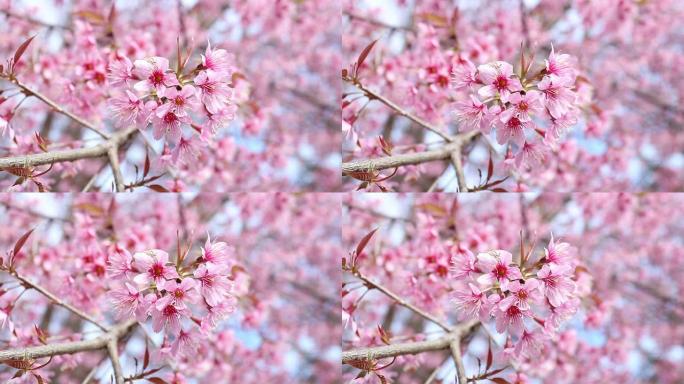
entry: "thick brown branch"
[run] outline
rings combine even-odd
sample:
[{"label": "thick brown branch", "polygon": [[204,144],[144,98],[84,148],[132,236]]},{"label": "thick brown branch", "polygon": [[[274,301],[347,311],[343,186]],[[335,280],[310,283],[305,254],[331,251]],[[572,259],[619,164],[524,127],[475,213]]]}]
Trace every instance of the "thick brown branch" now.
[{"label": "thick brown branch", "polygon": [[450,159],[454,151],[460,152],[462,147],[470,140],[478,134],[478,132],[473,131],[468,133],[460,134],[455,137],[453,142],[447,144],[437,149],[421,152],[396,155],[381,158],[356,160],[342,164],[342,172],[344,176],[354,172],[364,172],[394,168],[406,165],[414,165],[433,161]]},{"label": "thick brown branch", "polygon": [[51,344],[31,347],[0,351],[0,361],[34,359],[44,357],[61,355],[103,349],[107,347],[108,343],[112,340],[117,340],[125,336],[137,322],[133,319],[126,322],[115,326],[109,331],[94,339],[88,340]]},{"label": "thick brown branch", "polygon": [[130,138],[138,129],[133,127],[126,130],[118,132],[113,135],[106,141],[100,144],[90,147],[79,148],[75,149],[25,155],[12,157],[0,158],[0,170],[13,167],[26,167],[65,162],[70,162],[90,158],[104,157],[111,148],[116,148]]},{"label": "thick brown branch", "polygon": [[472,320],[455,327],[453,331],[439,338],[432,340],[394,344],[376,347],[362,348],[342,352],[342,363],[347,363],[355,361],[366,361],[398,356],[449,349],[452,343],[455,339],[459,340],[467,334],[474,326],[478,324],[478,321]]}]

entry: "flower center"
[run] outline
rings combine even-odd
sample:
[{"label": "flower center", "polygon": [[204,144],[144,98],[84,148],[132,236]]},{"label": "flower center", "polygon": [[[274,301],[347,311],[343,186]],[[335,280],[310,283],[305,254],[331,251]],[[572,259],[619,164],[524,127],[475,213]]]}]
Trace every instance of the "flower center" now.
[{"label": "flower center", "polygon": [[516,117],[512,117],[512,118],[508,120],[507,125],[508,128],[511,129],[517,129],[521,127],[521,121]]},{"label": "flower center", "polygon": [[185,103],[184,98],[180,95],[176,97],[174,101],[177,106],[183,106]]},{"label": "flower center", "polygon": [[162,71],[160,70],[156,70],[150,75],[149,79],[152,84],[156,86],[160,85],[163,83],[164,75]]},{"label": "flower center", "polygon": [[170,112],[169,112],[164,115],[163,120],[166,124],[172,124],[176,122],[177,121],[177,117],[174,113]]},{"label": "flower center", "polygon": [[508,317],[516,317],[520,315],[521,313],[520,309],[516,306],[511,306],[507,309],[506,313]]},{"label": "flower center", "polygon": [[506,266],[502,264],[497,264],[497,265],[495,268],[494,272],[497,278],[501,279],[507,276],[507,270],[508,270],[507,266]]},{"label": "flower center", "polygon": [[501,75],[497,77],[494,82],[494,86],[499,90],[507,89],[506,88],[508,83],[508,79],[504,76]]},{"label": "flower center", "polygon": [[518,105],[518,110],[523,111],[523,112],[528,110],[528,105],[525,101],[521,101]]},{"label": "flower center", "polygon": [[184,296],[184,292],[181,290],[177,290],[174,292],[174,296],[179,299],[183,298]]},{"label": "flower center", "polygon": [[177,311],[175,307],[171,305],[167,305],[163,310],[162,312],[165,317],[169,317],[174,315],[178,312]]},{"label": "flower center", "polygon": [[164,267],[161,264],[157,263],[152,266],[149,271],[148,271],[150,275],[156,279],[161,278],[163,275],[163,271]]},{"label": "flower center", "polygon": [[521,300],[526,300],[528,296],[526,291],[524,290],[520,290],[517,294],[518,298]]}]

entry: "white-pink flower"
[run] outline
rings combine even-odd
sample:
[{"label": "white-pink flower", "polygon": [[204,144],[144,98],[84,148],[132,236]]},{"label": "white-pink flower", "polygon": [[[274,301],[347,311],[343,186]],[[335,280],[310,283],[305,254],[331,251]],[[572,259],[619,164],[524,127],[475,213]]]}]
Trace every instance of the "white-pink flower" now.
[{"label": "white-pink flower", "polygon": [[539,302],[542,298],[541,292],[539,290],[539,281],[535,279],[529,279],[523,284],[517,281],[510,282],[508,289],[510,293],[507,297],[503,298],[498,304],[501,310],[507,310],[510,306],[514,305],[523,310],[530,310],[530,303]]},{"label": "white-pink flower", "polygon": [[183,319],[189,317],[190,313],[188,309],[171,304],[166,304],[168,305],[158,308],[155,304],[152,308],[151,313],[154,332],[159,332],[163,329],[165,329],[173,334],[178,334],[181,328],[181,323]]},{"label": "white-pink flower", "polygon": [[469,88],[478,82],[477,73],[477,69],[470,61],[466,60],[462,63],[455,65],[452,71],[451,78],[451,84],[454,89],[459,90],[465,88]]},{"label": "white-pink flower", "polygon": [[546,61],[546,73],[560,78],[564,78],[574,83],[577,74],[575,67],[575,61],[573,57],[567,54],[556,54],[553,45],[548,59]]},{"label": "white-pink flower", "polygon": [[462,311],[464,318],[479,318],[484,321],[489,318],[489,311],[491,307],[487,296],[476,285],[469,283],[467,287],[456,289],[453,294],[453,299],[457,310]]},{"label": "white-pink flower", "polygon": [[513,304],[503,311],[499,306],[495,306],[493,315],[494,315],[496,322],[496,330],[500,333],[508,332],[515,335],[520,335],[524,328],[524,318],[530,316],[528,312],[521,309]]},{"label": "white-pink flower", "polygon": [[522,278],[519,268],[512,264],[512,254],[504,250],[496,250],[486,253],[481,253],[477,256],[479,268],[484,272],[477,280],[481,285],[490,286],[498,281],[502,291],[507,291],[510,280],[516,280]]},{"label": "white-pink flower", "polygon": [[223,242],[212,242],[208,235],[204,248],[202,248],[202,261],[211,264],[208,268],[212,268],[218,273],[227,274],[231,259],[234,253],[234,248]]},{"label": "white-pink flower", "polygon": [[108,259],[108,263],[107,270],[112,278],[124,278],[128,276],[133,271],[132,264],[133,259],[131,255],[127,250],[123,249],[117,249],[109,255]]},{"label": "white-pink flower", "polygon": [[209,113],[215,114],[226,105],[230,103],[233,95],[233,93],[227,82],[221,77],[214,72],[210,71],[201,71],[194,79],[194,84],[199,88],[200,94],[200,99]]},{"label": "white-pink flower", "polygon": [[487,106],[481,102],[478,98],[473,95],[470,95],[471,100],[455,103],[455,115],[457,120],[468,130],[480,130],[485,133],[489,133],[491,129],[491,119],[489,115]]},{"label": "white-pink flower", "polygon": [[183,124],[190,124],[192,123],[188,116],[184,114],[180,114],[175,111],[171,103],[165,103],[160,106],[154,111],[152,121],[154,138],[158,140],[166,136],[169,141],[173,143],[178,143],[181,137]]},{"label": "white-pink flower", "polygon": [[513,68],[511,64],[501,61],[497,61],[490,63],[478,66],[478,74],[479,78],[485,85],[478,90],[478,93],[482,98],[487,99],[498,95],[501,101],[507,103],[512,92],[516,92],[522,90],[520,82],[513,74]]},{"label": "white-pink flower", "polygon": [[141,272],[133,279],[137,283],[143,285],[153,282],[159,285],[169,279],[174,279],[179,277],[175,267],[167,265],[168,263],[168,253],[161,250],[155,249],[141,253],[137,253],[134,255],[135,267]]},{"label": "white-pink flower", "polygon": [[477,269],[475,263],[476,263],[476,259],[474,255],[470,250],[464,249],[458,249],[456,253],[451,257],[450,262],[450,270],[452,277],[456,279],[467,278],[471,276],[475,273]]},{"label": "white-pink flower", "polygon": [[538,113],[543,110],[542,95],[537,91],[532,90],[525,93],[518,92],[511,94],[509,100],[513,107],[503,112],[505,114],[513,113],[522,121],[530,121],[532,115]]},{"label": "white-pink flower", "polygon": [[497,142],[502,145],[511,141],[521,148],[524,143],[525,139],[525,129],[532,126],[532,121],[521,121],[515,114],[504,111],[500,114],[500,118],[497,123]]},{"label": "white-pink flower", "polygon": [[572,80],[565,78],[561,78],[553,76],[545,76],[538,85],[539,90],[543,93],[545,100],[546,106],[553,118],[559,118],[569,111],[572,108],[575,101],[575,94],[570,88],[572,85]]},{"label": "white-pink flower", "polygon": [[141,126],[146,123],[149,113],[144,102],[133,93],[127,89],[124,94],[120,94],[116,95],[107,101],[109,107],[116,122],[117,127],[123,128],[131,126]]},{"label": "white-pink flower", "polygon": [[140,321],[144,321],[147,316],[147,311],[149,307],[149,300],[145,300],[144,296],[136,287],[126,282],[125,285],[116,287],[110,291],[111,302],[118,318],[121,319],[129,318],[134,315]]},{"label": "white-pink flower", "polygon": [[200,291],[207,304],[211,306],[215,306],[223,300],[231,296],[232,284],[229,279],[225,276],[209,270],[206,264],[202,264],[194,271],[194,276],[200,283]]},{"label": "white-pink flower", "polygon": [[519,339],[514,348],[514,354],[518,359],[525,358],[532,358],[538,356],[541,352],[543,340],[542,334],[540,332],[530,331],[524,329]]},{"label": "white-pink flower", "polygon": [[179,285],[175,280],[170,280],[163,283],[160,287],[167,293],[156,301],[155,306],[160,309],[170,304],[180,307],[186,307],[186,301],[191,302],[196,302],[199,298],[196,289],[196,282],[191,278],[184,278]]},{"label": "white-pink flower", "polygon": [[217,74],[219,78],[229,79],[232,76],[233,70],[234,57],[224,49],[212,49],[211,45],[209,42],[204,55],[202,55],[202,66],[207,69]]},{"label": "white-pink flower", "polygon": [[136,78],[133,74],[133,65],[127,57],[123,57],[118,60],[114,60],[109,63],[107,76],[109,80],[110,85],[116,87],[120,86],[123,87],[129,87]]},{"label": "white-pink flower", "polygon": [[142,80],[135,84],[134,88],[139,91],[146,93],[154,90],[159,97],[165,96],[168,87],[179,85],[178,80],[173,72],[169,70],[169,63],[168,59],[161,57],[152,57],[145,60],[136,60],[134,64],[134,74],[138,76]]},{"label": "white-pink flower", "polygon": [[571,249],[572,251],[570,244],[563,242],[555,242],[552,234],[547,248],[545,248],[545,254],[546,262],[561,265],[569,265],[572,260]]},{"label": "white-pink flower", "polygon": [[544,293],[553,307],[558,307],[571,297],[575,288],[575,284],[569,277],[572,267],[568,265],[549,264],[545,264],[537,274],[538,279],[541,281]]},{"label": "white-pink flower", "polygon": [[524,168],[529,169],[541,164],[543,162],[546,152],[546,147],[542,146],[539,142],[533,141],[526,141],[515,156],[515,167],[519,169]]}]

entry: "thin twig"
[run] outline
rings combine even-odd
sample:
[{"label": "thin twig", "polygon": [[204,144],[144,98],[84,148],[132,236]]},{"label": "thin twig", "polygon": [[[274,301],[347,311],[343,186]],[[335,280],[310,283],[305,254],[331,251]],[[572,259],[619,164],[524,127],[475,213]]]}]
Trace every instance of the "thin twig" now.
[{"label": "thin twig", "polygon": [[118,155],[118,146],[113,146],[109,148],[107,153],[108,155],[110,167],[111,167],[117,192],[125,192],[125,186],[119,162]]},{"label": "thin twig", "polygon": [[450,344],[451,355],[454,361],[457,373],[458,380],[458,384],[467,384],[467,377],[460,348],[461,343],[459,337],[454,337]]},{"label": "thin twig", "polygon": [[68,117],[106,139],[111,137],[91,123],[86,121],[83,119],[66,110],[55,102],[36,90],[32,89],[14,77],[12,77],[8,80],[17,86],[27,95],[36,97],[58,112]]},{"label": "thin twig", "polygon": [[416,307],[382,285],[370,279],[358,271],[352,273],[368,286],[376,289],[383,293],[395,301],[400,305],[412,311],[422,317],[432,322],[448,332],[451,331],[451,327],[447,325],[432,315]]},{"label": "thin twig", "polygon": [[85,320],[95,325],[104,331],[108,331],[110,329],[103,325],[92,317],[80,310],[65,302],[43,287],[29,280],[25,277],[21,275],[16,271],[8,272],[23,284],[27,288],[34,289],[52,301],[57,305],[61,306],[66,309]]},{"label": "thin twig", "polygon": [[424,120],[408,112],[395,103],[381,95],[367,88],[359,81],[351,81],[353,85],[357,87],[359,90],[363,91],[366,97],[371,100],[378,100],[402,116],[407,118],[426,129],[438,135],[448,142],[452,142],[454,139],[448,133]]},{"label": "thin twig", "polygon": [[107,344],[107,348],[109,356],[111,361],[115,379],[116,384],[124,384],[124,377],[121,365],[119,358],[117,347],[117,339],[111,339]]}]

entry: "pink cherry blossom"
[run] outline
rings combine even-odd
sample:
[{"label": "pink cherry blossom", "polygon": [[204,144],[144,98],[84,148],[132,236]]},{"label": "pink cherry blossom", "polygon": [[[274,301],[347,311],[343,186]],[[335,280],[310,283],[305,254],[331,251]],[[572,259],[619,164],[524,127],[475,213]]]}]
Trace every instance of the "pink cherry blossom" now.
[{"label": "pink cherry blossom", "polygon": [[194,273],[194,278],[198,280],[200,284],[200,291],[202,296],[208,305],[212,306],[216,306],[223,300],[229,299],[231,296],[232,284],[226,277],[219,274],[218,271],[208,270],[211,265],[203,264],[198,267]]},{"label": "pink cherry blossom", "polygon": [[508,332],[518,336],[524,331],[524,319],[529,316],[528,311],[522,310],[519,307],[512,305],[504,310],[497,306],[494,307],[493,315],[496,320],[496,330],[500,333]]},{"label": "pink cherry blossom", "polygon": [[478,74],[479,78],[485,85],[478,90],[478,94],[485,99],[498,96],[502,102],[507,103],[512,92],[516,92],[522,89],[520,82],[513,74],[513,69],[510,63],[501,61],[498,61],[487,64],[478,66]]},{"label": "pink cherry blossom", "polygon": [[450,262],[450,271],[453,277],[457,279],[473,276],[477,270],[476,263],[477,259],[476,259],[474,254],[468,249],[457,249],[455,253],[452,256]]},{"label": "pink cherry blossom", "polygon": [[138,320],[146,318],[146,312],[148,308],[143,294],[131,284],[125,283],[124,285],[110,291],[113,306],[116,311],[119,318],[129,318],[135,315]]},{"label": "pink cherry blossom", "polygon": [[572,81],[565,77],[562,78],[549,76],[545,76],[537,86],[544,96],[546,106],[553,118],[560,118],[570,110],[575,100],[575,94],[569,87]]},{"label": "pink cherry blossom", "polygon": [[220,75],[209,71],[202,71],[194,78],[194,84],[198,87],[200,94],[200,98],[206,109],[211,114],[216,114],[225,106],[230,103],[233,96],[233,94],[231,90]]},{"label": "pink cherry blossom", "polygon": [[533,358],[537,356],[542,353],[541,346],[542,348],[542,341],[543,335],[538,331],[529,331],[525,329],[522,333],[518,341],[515,345],[514,350],[514,354],[518,359],[525,358]]},{"label": "pink cherry blossom", "polygon": [[203,249],[202,247],[202,261],[208,263],[207,267],[219,271],[227,272],[228,268],[230,265],[229,261],[234,258],[234,248],[223,242],[212,242],[208,235]]},{"label": "pink cherry blossom", "polygon": [[550,53],[546,63],[546,73],[560,78],[564,78],[574,82],[577,75],[575,67],[575,61],[569,54],[556,54],[552,44]]},{"label": "pink cherry blossom", "polygon": [[481,102],[473,95],[471,95],[471,101],[466,101],[455,104],[455,115],[457,119],[463,126],[466,130],[480,130],[486,133],[490,132],[491,124],[487,106]]},{"label": "pink cherry blossom", "polygon": [[112,97],[108,102],[110,108],[118,126],[124,128],[131,126],[137,126],[141,127],[146,124],[149,113],[145,105],[145,103],[132,92],[127,90],[124,94]]},{"label": "pink cherry blossom", "polygon": [[561,265],[569,265],[572,259],[571,248],[570,244],[563,242],[556,242],[554,239],[553,235],[552,235],[548,245],[545,251],[546,262]]},{"label": "pink cherry blossom", "polygon": [[176,75],[170,71],[168,58],[160,57],[152,57],[145,60],[135,60],[133,73],[142,80],[135,84],[134,88],[140,92],[146,92],[155,91],[158,97],[165,97],[168,87],[179,85]]},{"label": "pink cherry blossom", "polygon": [[150,312],[152,319],[153,328],[155,332],[160,332],[164,329],[172,334],[177,335],[180,331],[182,321],[190,316],[190,311],[186,308],[180,307],[173,304],[168,304],[159,308],[155,303]]},{"label": "pink cherry blossom", "polygon": [[511,94],[511,95],[509,100],[513,107],[503,113],[513,113],[522,121],[530,121],[533,115],[537,114],[543,110],[543,106],[541,98],[541,94],[537,91],[529,91],[524,94],[518,92]]},{"label": "pink cherry blossom", "polygon": [[568,299],[575,289],[575,285],[568,275],[570,273],[571,267],[566,265],[546,264],[542,268],[537,274],[538,279],[541,281],[544,293],[552,306],[557,307],[564,303]]},{"label": "pink cherry blossom", "polygon": [[538,303],[542,297],[539,291],[539,282],[535,279],[527,279],[523,285],[517,281],[510,282],[508,289],[510,293],[507,297],[498,302],[498,306],[503,310],[507,310],[511,305],[515,305],[521,310],[530,310],[530,303]]},{"label": "pink cherry blossom", "polygon": [[513,114],[507,113],[501,113],[500,120],[497,121],[497,142],[500,144],[507,144],[509,141],[514,143],[519,147],[521,147],[525,141],[525,129],[529,129],[533,127],[531,122],[523,121]]},{"label": "pink cherry blossom", "polygon": [[223,49],[212,49],[211,44],[208,42],[205,53],[202,57],[202,63],[203,67],[214,73],[221,78],[229,78],[232,76],[233,70],[234,57],[225,50]]},{"label": "pink cherry blossom", "polygon": [[128,87],[132,85],[136,78],[133,74],[133,65],[130,60],[126,57],[122,57],[109,63],[108,71],[109,71],[107,76],[109,80],[111,86],[117,87],[122,86]]},{"label": "pink cherry blossom", "polygon": [[175,111],[171,103],[166,103],[156,108],[152,115],[152,121],[154,138],[158,140],[166,136],[170,142],[176,144],[180,141],[182,134],[182,127],[185,125],[191,124],[191,121],[187,115],[181,114]]},{"label": "pink cherry blossom", "polygon": [[497,250],[486,253],[481,253],[477,255],[478,266],[484,273],[477,279],[478,283],[489,286],[497,282],[503,291],[507,290],[509,286],[509,281],[514,280],[521,279],[522,276],[518,267],[512,264],[512,254],[504,250]]},{"label": "pink cherry blossom", "polygon": [[465,318],[477,318],[486,319],[489,315],[490,305],[486,294],[481,291],[476,285],[469,283],[467,287],[461,290],[455,290],[453,296],[456,309],[461,312]]},{"label": "pink cherry blossom", "polygon": [[152,282],[158,285],[162,284],[169,279],[174,279],[179,277],[175,268],[169,265],[168,253],[159,249],[137,253],[133,256],[136,268],[141,272],[134,279],[135,282],[139,284],[148,284]]},{"label": "pink cherry blossom", "polygon": [[197,294],[196,289],[196,283],[193,279],[187,278],[182,280],[180,284],[173,280],[165,281],[161,287],[167,293],[155,302],[156,309],[161,309],[171,304],[180,307],[186,307],[186,301],[191,302],[196,301]]}]

